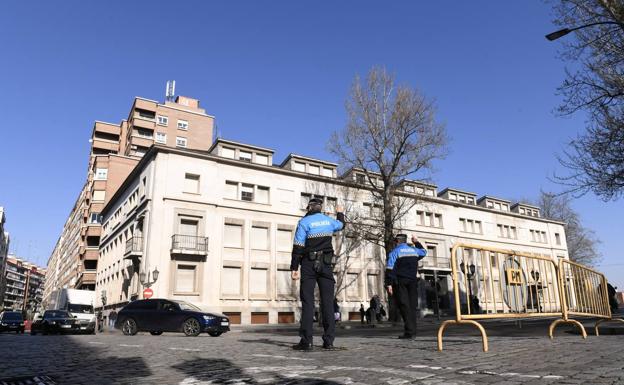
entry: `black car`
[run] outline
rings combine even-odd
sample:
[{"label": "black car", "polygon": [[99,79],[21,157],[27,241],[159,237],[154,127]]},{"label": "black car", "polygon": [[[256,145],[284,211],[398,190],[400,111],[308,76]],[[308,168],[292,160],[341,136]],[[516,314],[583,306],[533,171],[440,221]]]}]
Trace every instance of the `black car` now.
[{"label": "black car", "polygon": [[126,335],[134,335],[139,331],[147,331],[154,335],[159,335],[165,332],[183,332],[188,336],[196,336],[203,332],[207,332],[210,336],[217,337],[230,330],[229,325],[229,319],[223,315],[205,312],[188,302],[163,299],[134,300],[118,312],[115,328],[120,329]]},{"label": "black car", "polygon": [[65,310],[46,310],[44,313],[42,318],[34,322],[31,326],[31,335],[36,335],[37,333],[48,334],[58,333],[56,334],[77,333],[80,329],[80,324],[78,320],[73,317]]},{"label": "black car", "polygon": [[7,311],[0,313],[0,332],[7,331],[15,331],[17,335],[17,333],[24,333],[24,321],[21,313],[13,311]]}]

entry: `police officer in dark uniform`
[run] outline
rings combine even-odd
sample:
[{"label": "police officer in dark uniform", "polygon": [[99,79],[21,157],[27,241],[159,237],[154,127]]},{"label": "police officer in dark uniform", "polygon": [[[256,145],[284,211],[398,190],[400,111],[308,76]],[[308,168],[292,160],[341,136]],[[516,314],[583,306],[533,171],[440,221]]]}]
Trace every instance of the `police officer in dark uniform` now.
[{"label": "police officer in dark uniform", "polygon": [[398,337],[402,339],[412,339],[416,332],[416,327],[418,300],[417,280],[418,262],[427,255],[427,251],[414,235],[412,237],[413,247],[407,244],[407,235],[398,233],[395,237],[396,247],[388,254],[385,278],[385,285],[390,295],[396,295],[398,305],[400,313],[404,321],[404,334]]},{"label": "police officer in dark uniform", "polygon": [[[334,292],[335,280],[333,275],[334,253],[332,245],[332,239],[333,233],[342,229],[344,225],[344,214],[341,205],[336,208],[336,220],[322,213],[322,200],[314,197],[308,203],[306,216],[299,221],[295,235],[292,253],[291,268],[291,276],[294,281],[301,277],[300,296],[302,304],[301,324],[299,334],[301,338],[299,343],[293,346],[293,349],[305,351],[312,350],[313,317],[314,309],[314,288],[318,282],[321,299],[321,309],[324,330],[323,339],[323,349],[333,349],[335,327],[334,308],[333,304],[335,296]],[[301,273],[298,272],[301,266]]]}]

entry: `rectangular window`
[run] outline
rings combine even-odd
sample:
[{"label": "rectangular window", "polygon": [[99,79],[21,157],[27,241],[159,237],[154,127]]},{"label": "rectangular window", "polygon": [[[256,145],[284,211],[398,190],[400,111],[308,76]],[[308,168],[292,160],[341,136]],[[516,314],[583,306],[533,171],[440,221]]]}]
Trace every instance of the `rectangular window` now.
[{"label": "rectangular window", "polygon": [[435,227],[442,228],[442,215],[440,214],[434,214],[434,221],[433,226]]},{"label": "rectangular window", "polygon": [[183,130],[188,130],[189,126],[189,125],[188,121],[184,120],[178,120],[177,123],[177,128]]},{"label": "rectangular window", "polygon": [[363,174],[356,174],[356,183],[361,184],[365,184],[366,180],[366,176]]},{"label": "rectangular window", "polygon": [[165,133],[157,132],[156,135],[155,141],[158,143],[166,144],[167,136]]},{"label": "rectangular window", "polygon": [[240,150],[242,151],[239,151],[239,160],[241,160],[247,162],[251,162],[252,158],[252,156],[251,152],[244,151]]},{"label": "rectangular window", "polygon": [[328,212],[334,213],[337,205],[337,198],[332,197],[328,197],[326,198],[325,211]]},{"label": "rectangular window", "polygon": [[191,219],[183,218],[180,221],[179,231],[181,235],[194,236],[195,238],[198,234],[198,227],[199,221],[195,219]]},{"label": "rectangular window", "polygon": [[143,129],[140,128],[136,130],[137,136],[144,138],[151,139],[153,136],[153,134],[151,130]]},{"label": "rectangular window", "polygon": [[179,147],[183,147],[183,148],[187,147],[187,139],[183,137],[176,137],[176,146]]},{"label": "rectangular window", "polygon": [[292,295],[292,283],[291,274],[290,270],[277,270],[276,278],[277,288],[277,295]]},{"label": "rectangular window", "polygon": [[185,176],[184,186],[184,190],[182,191],[189,193],[199,193],[200,180],[200,176],[195,174],[186,173]]},{"label": "rectangular window", "polygon": [[360,295],[358,274],[354,273],[347,273],[346,276],[346,281],[345,283],[347,286],[346,292],[348,297],[359,297]]},{"label": "rectangular window", "polygon": [[241,295],[241,267],[223,267],[222,280],[222,293],[230,295]]},{"label": "rectangular window", "polygon": [[299,208],[305,210],[307,207],[308,203],[312,196],[310,195],[312,194],[302,193],[301,192]]},{"label": "rectangular window", "polygon": [[300,162],[295,162],[297,161],[293,162],[293,169],[294,171],[305,172],[305,164]]},{"label": "rectangular window", "polygon": [[166,116],[158,115],[157,117],[157,121],[158,125],[168,126],[168,117]]},{"label": "rectangular window", "polygon": [[368,274],[367,277],[367,288],[368,298],[372,298],[374,295],[378,294],[379,290],[378,282],[379,282],[377,274]]},{"label": "rectangular window", "polygon": [[175,284],[175,291],[178,293],[193,293],[197,291],[196,285],[197,281],[196,272],[196,265],[181,265],[177,265],[176,271]]},{"label": "rectangular window", "polygon": [[93,192],[92,200],[95,201],[104,201],[105,199],[105,191],[103,190],[97,190]]},{"label": "rectangular window", "polygon": [[104,168],[96,168],[96,171],[94,177],[95,180],[106,180],[107,178],[107,173],[108,169]]},{"label": "rectangular window", "polygon": [[269,157],[266,155],[260,154],[256,154],[255,159],[255,163],[266,165],[268,165],[269,161]]},{"label": "rectangular window", "polygon": [[326,177],[333,177],[333,170],[328,168],[323,167],[322,171],[322,175]]},{"label": "rectangular window", "polygon": [[238,188],[239,184],[238,182],[226,181],[225,186],[225,197],[231,199],[238,199]]},{"label": "rectangular window", "polygon": [[555,233],[555,241],[557,245],[561,245],[561,238],[559,233]]},{"label": "rectangular window", "polygon": [[268,269],[255,268],[250,269],[249,284],[249,291],[251,295],[267,295]]},{"label": "rectangular window", "polygon": [[250,202],[254,200],[254,185],[246,184],[242,184],[241,189],[241,200],[246,201],[250,201]]},{"label": "rectangular window", "polygon": [[234,159],[235,155],[235,150],[231,148],[226,147],[222,147],[221,151],[221,155],[222,157]]},{"label": "rectangular window", "polygon": [[259,186],[257,186],[256,193],[256,202],[261,203],[268,204],[269,202],[269,187]]},{"label": "rectangular window", "polygon": [[265,227],[261,227],[253,226],[251,232],[251,241],[250,239],[251,248],[257,250],[268,250],[269,240],[268,241],[269,235],[269,229]]},{"label": "rectangular window", "polygon": [[101,224],[101,219],[102,219],[99,213],[91,213],[90,216],[89,223],[94,224]]},{"label": "rectangular window", "polygon": [[309,165],[308,172],[311,174],[318,175],[320,174],[320,170],[319,166],[313,165]]},{"label": "rectangular window", "polygon": [[276,243],[277,251],[285,252],[289,252],[292,250],[293,240],[292,230],[281,229],[277,229],[277,236]]},{"label": "rectangular window", "polygon": [[223,243],[224,247],[242,248],[242,225],[232,224],[225,224],[224,229],[224,241]]},{"label": "rectangular window", "polygon": [[466,219],[460,218],[460,220],[461,230],[465,232],[467,231],[467,223]]}]

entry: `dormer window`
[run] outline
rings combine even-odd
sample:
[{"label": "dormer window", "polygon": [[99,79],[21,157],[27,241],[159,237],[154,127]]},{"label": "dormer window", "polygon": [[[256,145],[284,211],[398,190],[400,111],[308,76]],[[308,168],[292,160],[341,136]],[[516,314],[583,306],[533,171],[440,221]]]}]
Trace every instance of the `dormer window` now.
[{"label": "dormer window", "polygon": [[239,160],[241,160],[247,162],[251,162],[252,156],[251,152],[243,151],[239,151]]},{"label": "dormer window", "polygon": [[293,161],[293,166],[292,166],[294,171],[305,172],[305,163],[295,161],[294,163]]},{"label": "dormer window", "polygon": [[366,180],[366,178],[364,174],[356,174],[356,183],[361,184],[365,184]]}]

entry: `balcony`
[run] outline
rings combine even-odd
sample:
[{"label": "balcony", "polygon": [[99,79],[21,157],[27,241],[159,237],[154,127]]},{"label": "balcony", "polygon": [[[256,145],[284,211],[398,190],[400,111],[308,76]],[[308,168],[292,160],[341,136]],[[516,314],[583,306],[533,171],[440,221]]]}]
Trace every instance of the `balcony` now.
[{"label": "balcony", "polygon": [[132,122],[132,126],[135,128],[143,128],[153,130],[155,129],[155,118],[151,119],[147,117],[142,117],[137,115],[133,118]]},{"label": "balcony", "polygon": [[423,268],[428,269],[426,268],[441,269],[451,269],[450,259],[441,257],[426,257],[422,260],[419,268]]},{"label": "balcony", "polygon": [[124,254],[124,259],[129,259],[141,257],[143,252],[143,237],[131,237],[126,242],[126,246]]},{"label": "balcony", "polygon": [[184,255],[193,255],[206,256],[208,253],[208,238],[204,237],[176,234],[172,235],[172,241],[171,254]]}]

